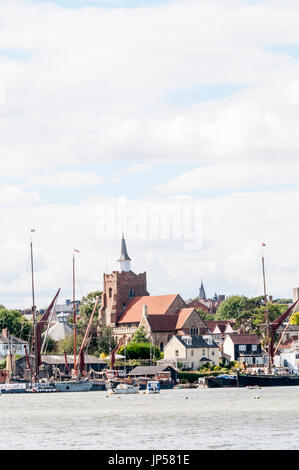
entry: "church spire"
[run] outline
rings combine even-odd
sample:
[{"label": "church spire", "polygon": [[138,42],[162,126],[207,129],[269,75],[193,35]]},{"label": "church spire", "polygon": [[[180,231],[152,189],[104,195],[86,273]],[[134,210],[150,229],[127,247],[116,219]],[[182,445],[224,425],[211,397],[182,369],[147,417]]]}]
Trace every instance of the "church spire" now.
[{"label": "church spire", "polygon": [[206,295],[205,291],[202,280],[201,283],[199,294],[199,300],[206,300]]},{"label": "church spire", "polygon": [[130,271],[130,262],[131,260],[129,256],[128,255],[124,234],[122,234],[121,251],[121,255],[119,259],[118,258],[118,262],[120,262],[120,271],[126,271],[126,272]]}]

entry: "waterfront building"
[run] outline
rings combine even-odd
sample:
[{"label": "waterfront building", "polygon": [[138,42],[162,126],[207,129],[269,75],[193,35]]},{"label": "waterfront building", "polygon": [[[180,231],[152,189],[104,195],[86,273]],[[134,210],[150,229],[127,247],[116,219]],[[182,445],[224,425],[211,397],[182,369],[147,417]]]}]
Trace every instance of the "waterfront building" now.
[{"label": "waterfront building", "polygon": [[206,320],[205,322],[208,327],[213,339],[218,345],[222,343],[226,337],[226,336],[230,334],[234,334],[235,332],[233,329],[234,322],[232,321],[212,321]]},{"label": "waterfront building", "polygon": [[177,336],[173,336],[164,349],[164,361],[165,361],[176,366],[180,362],[180,367],[194,370],[200,368],[203,364],[208,362],[213,365],[219,365],[219,361],[220,353],[218,345],[213,340],[210,335],[206,340],[200,335],[179,335]]},{"label": "waterfront building", "polygon": [[[63,312],[56,316],[57,321],[50,327],[47,333],[47,336],[51,338],[56,342],[59,342],[60,340],[64,340],[65,338],[73,336],[74,332],[74,328],[73,325],[69,324],[68,321],[69,313]],[[44,332],[42,336],[46,335],[45,334]]]},{"label": "waterfront building", "polygon": [[25,347],[29,348],[29,346],[28,342],[14,336],[10,335],[7,328],[4,328],[0,334],[0,358],[5,358],[8,354],[21,355],[25,355]]},{"label": "waterfront building", "polygon": [[280,367],[287,368],[294,373],[299,373],[299,339],[294,337],[289,337],[287,340],[279,345],[277,354],[274,358],[274,362],[276,367]]},{"label": "waterfront building", "polygon": [[179,294],[151,296],[147,290],[147,282],[146,273],[135,274],[131,269],[131,260],[128,254],[125,240],[123,235],[121,246],[121,255],[119,259],[120,271],[114,271],[110,274],[104,274],[103,285],[102,303],[99,312],[99,329],[105,325],[111,326],[117,341],[125,335],[128,342],[140,326],[144,326],[147,332],[149,340],[159,347],[161,352],[172,336],[179,334],[200,334],[209,332],[205,323],[194,309],[188,306]]},{"label": "waterfront building", "polygon": [[143,377],[153,379],[170,379],[173,383],[177,383],[178,373],[175,368],[168,364],[159,364],[155,366],[138,366],[134,368],[129,372],[128,376],[136,378]]},{"label": "waterfront building", "polygon": [[[68,375],[68,367],[70,370],[74,368],[74,355],[67,355],[66,357],[68,366],[66,364],[64,354],[49,354],[45,355],[42,355],[42,364],[40,368],[40,378],[48,378],[48,379],[54,375]],[[107,362],[91,355],[85,354],[84,357],[85,367],[87,372],[93,372],[91,371],[99,372],[106,368],[107,368]],[[26,356],[15,360],[15,374],[25,378],[30,378],[30,370],[28,369]],[[34,363],[34,357],[30,354],[29,360],[32,367]]]},{"label": "waterfront building", "polygon": [[257,335],[253,334],[228,334],[224,340],[222,345],[222,349],[223,353],[227,355],[230,359],[230,361],[237,361],[246,364],[246,367],[263,367],[265,364],[265,358],[262,352],[261,345],[261,340]]}]

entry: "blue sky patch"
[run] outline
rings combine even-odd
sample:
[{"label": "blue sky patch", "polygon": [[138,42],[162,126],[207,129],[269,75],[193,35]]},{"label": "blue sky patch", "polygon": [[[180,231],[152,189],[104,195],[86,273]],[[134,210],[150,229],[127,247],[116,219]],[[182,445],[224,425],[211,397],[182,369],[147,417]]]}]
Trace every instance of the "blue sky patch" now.
[{"label": "blue sky patch", "polygon": [[135,8],[148,7],[163,4],[169,3],[174,0],[35,0],[36,3],[50,3],[66,8],[72,9],[88,7],[107,8]]},{"label": "blue sky patch", "polygon": [[277,45],[265,46],[263,49],[268,52],[270,52],[276,54],[283,54],[291,57],[297,59],[299,58],[299,44],[279,44],[281,45]]},{"label": "blue sky patch", "polygon": [[165,93],[164,102],[171,105],[180,106],[186,106],[204,102],[213,101],[226,98],[239,91],[247,88],[249,86],[247,84],[235,83],[196,83],[187,88],[182,88],[174,90],[167,90]]}]

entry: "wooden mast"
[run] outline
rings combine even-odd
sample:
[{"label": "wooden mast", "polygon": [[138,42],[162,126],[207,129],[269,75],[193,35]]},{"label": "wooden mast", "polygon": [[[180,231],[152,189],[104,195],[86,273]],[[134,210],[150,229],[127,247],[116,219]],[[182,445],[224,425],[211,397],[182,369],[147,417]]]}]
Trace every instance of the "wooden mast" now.
[{"label": "wooden mast", "polygon": [[263,247],[266,246],[265,243],[262,243],[262,262],[263,282],[264,291],[265,309],[265,313],[266,333],[266,340],[268,356],[268,362],[269,362],[268,366],[269,370],[271,369],[272,365],[270,350],[270,342],[269,321],[269,316],[267,306],[267,293],[266,289],[265,268],[265,264],[264,260]]},{"label": "wooden mast", "polygon": [[74,334],[74,372],[76,375],[76,315],[75,296],[75,250],[73,253],[73,316]]},{"label": "wooden mast", "polygon": [[77,334],[76,327],[76,305],[75,300],[76,302],[75,295],[75,253],[79,253],[79,250],[75,249],[73,251],[73,315],[74,335],[74,374],[77,375],[77,368],[76,349],[76,332]]},{"label": "wooden mast", "polygon": [[[34,274],[33,252],[33,248],[32,235],[31,238],[30,246],[31,258],[31,273],[32,295],[32,305],[33,327],[33,338],[34,356],[33,379],[36,382],[38,379],[39,368],[38,363],[38,356],[37,343],[36,345],[37,339],[37,318],[36,314],[35,297]],[[32,229],[30,233],[35,232],[35,229]]]}]

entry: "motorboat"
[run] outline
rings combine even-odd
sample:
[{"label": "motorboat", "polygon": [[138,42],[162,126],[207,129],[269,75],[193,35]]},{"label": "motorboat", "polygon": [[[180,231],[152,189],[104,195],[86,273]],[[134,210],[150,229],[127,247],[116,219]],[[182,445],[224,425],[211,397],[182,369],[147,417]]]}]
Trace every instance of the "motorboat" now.
[{"label": "motorboat", "polygon": [[159,394],[160,392],[160,382],[158,381],[148,381],[147,384],[146,389],[146,393],[149,394]]},{"label": "motorboat", "polygon": [[114,388],[109,389],[109,393],[114,394],[138,394],[139,392],[139,388],[130,384],[124,383],[120,383]]}]

